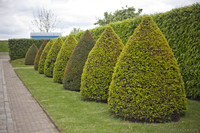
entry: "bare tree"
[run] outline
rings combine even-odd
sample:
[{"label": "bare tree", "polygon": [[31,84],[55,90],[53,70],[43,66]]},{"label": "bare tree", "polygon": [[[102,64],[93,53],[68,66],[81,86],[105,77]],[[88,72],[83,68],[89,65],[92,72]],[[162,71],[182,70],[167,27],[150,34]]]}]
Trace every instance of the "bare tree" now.
[{"label": "bare tree", "polygon": [[35,27],[41,32],[49,32],[55,28],[57,24],[57,18],[54,13],[50,10],[43,8],[39,9],[38,9],[36,13],[34,12],[33,11],[33,16],[34,18],[32,22],[33,26],[37,26]]}]

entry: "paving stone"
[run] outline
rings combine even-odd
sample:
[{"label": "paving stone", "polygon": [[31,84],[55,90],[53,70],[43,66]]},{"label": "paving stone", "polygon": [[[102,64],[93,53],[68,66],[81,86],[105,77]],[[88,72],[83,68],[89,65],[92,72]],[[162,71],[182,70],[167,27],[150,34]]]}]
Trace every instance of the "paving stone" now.
[{"label": "paving stone", "polygon": [[0,128],[0,130],[6,130],[7,126],[5,125],[1,125]]},{"label": "paving stone", "polygon": [[2,57],[4,58],[0,57],[0,133],[58,133],[58,132],[53,124],[36,101],[32,96],[28,90],[23,84],[14,71],[10,63],[9,62],[9,57],[7,56]]},{"label": "paving stone", "polygon": [[6,114],[1,114],[0,116],[0,120],[6,120]]},{"label": "paving stone", "polygon": [[7,130],[1,130],[0,128],[0,133],[7,133]]}]

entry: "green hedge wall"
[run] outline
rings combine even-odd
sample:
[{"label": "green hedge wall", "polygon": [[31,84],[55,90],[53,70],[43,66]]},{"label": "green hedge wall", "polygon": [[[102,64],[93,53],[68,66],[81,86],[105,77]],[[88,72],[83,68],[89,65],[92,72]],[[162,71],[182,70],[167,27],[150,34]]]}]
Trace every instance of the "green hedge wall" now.
[{"label": "green hedge wall", "polygon": [[13,60],[21,58],[24,58],[26,54],[26,53],[31,45],[34,43],[39,49],[40,47],[44,41],[45,40],[49,40],[47,39],[9,39],[8,41],[9,51],[9,55],[12,61]]},{"label": "green hedge wall", "polygon": [[180,66],[180,70],[184,80],[186,92],[188,97],[192,99],[200,99],[200,3],[198,4],[194,4],[191,6],[175,9],[171,11],[164,13],[155,15],[154,18],[155,21],[162,31],[167,39],[171,47]]},{"label": "green hedge wall", "polygon": [[[114,30],[118,36],[119,36],[123,43],[123,44],[127,44],[125,43],[127,42],[129,37],[133,34],[134,30],[138,25],[141,21],[143,17],[141,16],[138,17],[134,19],[130,19],[129,21],[129,19],[124,21],[120,21],[115,23],[111,23],[110,25]],[[95,28],[90,30],[90,31],[92,35],[95,40],[99,40],[98,39],[103,32],[107,26],[107,25],[104,26]],[[83,35],[84,31],[78,33],[76,33],[75,36],[78,41],[82,35]]]},{"label": "green hedge wall", "polygon": [[[185,84],[186,93],[188,98],[195,99],[200,99],[200,60],[200,32],[200,3],[197,3],[190,6],[174,9],[165,13],[161,13],[152,15],[153,19],[161,30],[167,39],[170,46],[171,47],[180,66],[180,70],[183,77],[183,80]],[[142,20],[143,16],[139,16],[139,17],[132,19],[114,23],[110,24],[116,33],[120,38],[125,45],[129,37],[133,34],[134,30]],[[101,34],[104,30],[106,26],[98,27],[90,30],[91,33],[96,41]],[[80,37],[85,31],[75,34],[76,39],[79,40]]]}]

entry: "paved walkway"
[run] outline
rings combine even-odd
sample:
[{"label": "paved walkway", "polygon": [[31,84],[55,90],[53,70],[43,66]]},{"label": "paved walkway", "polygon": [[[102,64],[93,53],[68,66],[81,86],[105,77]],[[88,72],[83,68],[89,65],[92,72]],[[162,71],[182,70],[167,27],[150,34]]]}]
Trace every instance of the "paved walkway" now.
[{"label": "paved walkway", "polygon": [[58,132],[55,127],[52,123],[39,105],[27,89],[23,84],[14,71],[10,63],[9,62],[9,57],[7,56],[0,56],[0,133],[58,133]]},{"label": "paved walkway", "polygon": [[8,52],[0,52],[0,55],[8,55]]}]

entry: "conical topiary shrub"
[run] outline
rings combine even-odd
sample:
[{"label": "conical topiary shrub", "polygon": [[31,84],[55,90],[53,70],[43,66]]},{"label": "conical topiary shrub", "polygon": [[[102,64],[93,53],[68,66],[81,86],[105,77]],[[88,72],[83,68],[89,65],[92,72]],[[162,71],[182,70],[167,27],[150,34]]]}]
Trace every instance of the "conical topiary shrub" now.
[{"label": "conical topiary shrub", "polygon": [[34,65],[34,63],[35,57],[38,51],[38,49],[36,45],[34,44],[32,44],[30,48],[28,50],[25,57],[25,65]]},{"label": "conical topiary shrub", "polygon": [[37,70],[38,70],[38,66],[40,59],[42,53],[47,43],[47,40],[44,40],[44,41],[40,47],[36,55],[34,62],[34,69]]},{"label": "conical topiary shrub", "polygon": [[61,83],[62,83],[63,79],[64,71],[67,63],[73,50],[77,43],[77,41],[73,35],[69,35],[65,41],[58,55],[56,60],[55,65],[53,72],[53,78],[54,82]]},{"label": "conical topiary shrub", "polygon": [[63,42],[61,38],[59,38],[61,37],[57,38],[55,42],[52,46],[47,56],[47,58],[45,62],[44,69],[44,74],[48,77],[53,77],[53,73],[54,63],[56,62],[57,56],[62,46]]},{"label": "conical topiary shrub", "polygon": [[63,87],[66,89],[77,91],[81,90],[80,89],[81,81],[81,77],[83,70],[83,68],[87,59],[89,53],[93,47],[95,43],[95,41],[88,29],[83,35],[74,49],[73,53],[72,53],[70,58],[67,64],[65,69],[63,83]]},{"label": "conical topiary shrub", "polygon": [[114,31],[109,25],[102,34],[89,54],[83,70],[83,72],[81,80],[81,88],[80,88],[82,96],[85,98],[83,99],[92,100],[106,102],[108,97],[108,89],[112,78],[113,70],[114,72],[114,67],[117,61],[117,59],[122,50],[123,46],[123,43]]},{"label": "conical topiary shrub", "polygon": [[40,58],[39,64],[38,67],[38,71],[40,74],[44,74],[44,65],[48,54],[51,48],[54,43],[53,39],[51,39],[47,44],[44,49]]},{"label": "conical topiary shrub", "polygon": [[130,38],[122,52],[120,56],[116,65],[109,90],[109,94],[108,103],[111,110],[113,112],[118,116],[129,120],[149,122],[160,122],[175,121],[179,119],[181,115],[183,115],[186,109],[186,96],[184,90],[184,84],[181,75],[179,71],[179,67],[170,47],[166,39],[160,30],[157,26],[153,21],[151,17],[146,16],[139,26],[135,29],[134,33]]}]

